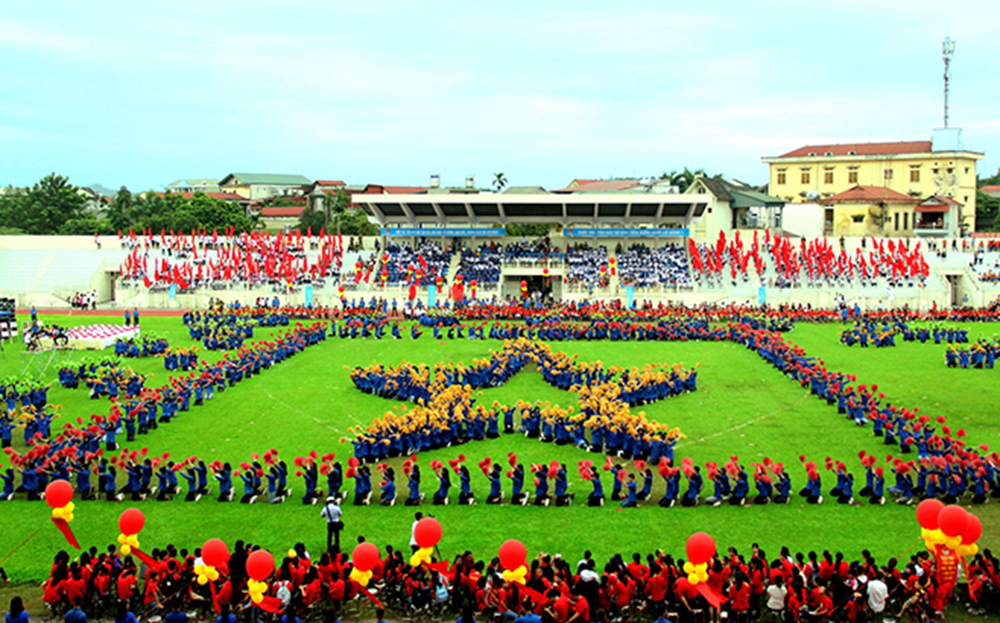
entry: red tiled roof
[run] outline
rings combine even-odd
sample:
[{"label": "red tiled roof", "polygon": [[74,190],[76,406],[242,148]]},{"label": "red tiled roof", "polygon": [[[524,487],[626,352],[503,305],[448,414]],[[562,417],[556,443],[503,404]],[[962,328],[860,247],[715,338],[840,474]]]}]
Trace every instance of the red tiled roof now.
[{"label": "red tiled roof", "polygon": [[275,218],[282,218],[299,217],[306,208],[303,206],[282,206],[278,207],[265,207],[260,210],[260,214],[262,217]]},{"label": "red tiled roof", "polygon": [[932,205],[936,204],[943,205],[947,205],[955,207],[959,207],[963,205],[952,198],[943,196],[934,195],[920,202],[921,205]]},{"label": "red tiled roof", "polygon": [[620,191],[635,188],[641,185],[640,180],[584,180],[582,184],[580,180],[575,180],[578,184],[578,186],[551,191],[556,193],[587,192]]},{"label": "red tiled roof", "polygon": [[857,185],[842,192],[821,200],[819,203],[828,204],[859,203],[885,202],[890,203],[917,203],[918,199],[898,192],[885,187],[867,186]]},{"label": "red tiled roof", "polygon": [[984,193],[988,194],[995,193],[1000,194],[1000,185],[985,185],[980,190]]},{"label": "red tiled roof", "polygon": [[344,181],[334,180],[316,180],[315,185],[318,186],[346,186],[346,183]]},{"label": "red tiled roof", "polygon": [[427,187],[409,186],[382,186],[385,194],[412,194],[421,193],[429,189]]},{"label": "red tiled roof", "polygon": [[905,141],[903,142],[869,143],[822,145],[805,146],[782,155],[780,158],[787,158],[831,155],[836,156],[861,155],[889,155],[913,153],[924,153],[932,151],[932,141]]}]

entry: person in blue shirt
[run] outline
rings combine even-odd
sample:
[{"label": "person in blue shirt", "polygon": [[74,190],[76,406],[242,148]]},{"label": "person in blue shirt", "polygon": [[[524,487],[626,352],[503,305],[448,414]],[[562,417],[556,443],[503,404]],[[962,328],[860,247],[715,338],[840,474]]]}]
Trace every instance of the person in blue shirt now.
[{"label": "person in blue shirt", "polygon": [[468,468],[464,465],[462,465],[459,470],[460,482],[460,488],[459,505],[471,505],[476,503],[471,487],[471,477]]},{"label": "person in blue shirt", "polygon": [[0,501],[8,501],[13,499],[15,487],[15,481],[16,477],[13,468],[9,468],[2,474],[0,474],[0,478],[3,482],[3,488],[0,492]]},{"label": "person in blue shirt", "polygon": [[65,614],[64,619],[65,623],[87,623],[88,620],[86,614],[81,609],[82,602],[80,597],[75,597],[73,601],[72,608]]},{"label": "person in blue shirt", "polygon": [[19,596],[15,596],[11,599],[9,612],[5,616],[6,623],[29,623],[29,616],[24,607],[22,598]]},{"label": "person in blue shirt", "polygon": [[119,600],[114,621],[117,623],[138,623],[138,621],[134,614],[130,610],[128,600]]},{"label": "person in blue shirt", "polygon": [[396,501],[397,496],[395,480],[395,471],[390,467],[385,472],[383,481],[381,485],[382,492],[380,502],[381,506],[394,506]]},{"label": "person in blue shirt", "polygon": [[432,503],[435,505],[447,505],[449,501],[449,492],[451,484],[450,477],[450,473],[447,467],[443,466],[436,471],[439,483],[439,486],[433,497]]},{"label": "person in blue shirt", "polygon": [[419,465],[413,464],[408,475],[408,497],[404,504],[409,506],[416,505],[420,505],[423,500],[423,495],[420,491],[420,476]]},{"label": "person in blue shirt", "polygon": [[567,470],[565,464],[561,464],[555,478],[554,494],[556,506],[567,506],[571,504],[573,499],[573,494],[568,491],[568,479]]},{"label": "person in blue shirt", "polygon": [[601,483],[599,472],[596,467],[592,466],[590,468],[589,480],[592,486],[592,490],[588,497],[588,506],[594,507],[599,506],[603,506],[605,502],[605,498],[602,481]]},{"label": "person in blue shirt", "polygon": [[548,485],[547,468],[545,465],[541,465],[538,470],[534,472],[535,488],[535,497],[533,504],[537,506],[548,506],[550,501],[548,491],[549,489]]},{"label": "person in blue shirt", "polygon": [[510,475],[512,482],[512,493],[511,504],[527,505],[528,497],[523,491],[524,481],[524,468],[522,464],[517,464]]},{"label": "person in blue shirt", "polygon": [[187,487],[187,493],[185,497],[185,501],[190,502],[194,502],[199,500],[202,494],[198,493],[197,479],[197,475],[193,468],[189,467],[181,473],[181,477],[185,479]]},{"label": "person in blue shirt", "polygon": [[233,491],[232,470],[231,466],[228,462],[223,465],[222,469],[215,473],[214,478],[219,482],[220,488],[220,494],[218,498],[218,502],[231,502],[233,498]]},{"label": "person in blue shirt", "polygon": [[629,474],[627,478],[627,495],[625,500],[621,504],[621,508],[633,508],[637,506],[637,483],[634,474]]},{"label": "person in blue shirt", "polygon": [[244,493],[240,501],[241,504],[251,504],[255,502],[257,497],[255,491],[255,478],[251,467],[250,469],[246,469],[239,475],[243,482],[244,489]]},{"label": "person in blue shirt", "polygon": [[487,504],[500,504],[503,498],[503,494],[501,486],[501,466],[498,464],[494,464],[488,476],[488,478],[490,485],[490,491],[486,501]]}]

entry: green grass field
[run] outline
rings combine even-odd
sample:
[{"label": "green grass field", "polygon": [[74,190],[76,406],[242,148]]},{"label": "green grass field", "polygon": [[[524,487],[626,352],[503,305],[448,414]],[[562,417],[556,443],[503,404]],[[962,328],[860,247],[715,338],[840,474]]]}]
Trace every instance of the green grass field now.
[{"label": "green grass field", "polygon": [[[843,507],[830,500],[818,508],[796,498],[791,505],[754,508],[709,507],[662,509],[655,505],[625,511],[614,506],[554,508],[423,506],[443,522],[442,554],[449,557],[466,549],[489,556],[505,538],[519,537],[531,551],[559,552],[573,558],[589,547],[598,557],[661,548],[681,555],[686,537],[696,529],[710,532],[722,548],[732,545],[745,550],[755,541],[776,553],[781,544],[796,550],[841,550],[853,558],[865,547],[881,560],[916,546],[920,533],[912,507]],[[797,492],[806,478],[797,458],[803,454],[821,465],[826,456],[845,461],[860,483],[864,479],[857,452],[892,453],[866,428],[858,428],[747,350],[728,343],[569,343],[552,343],[553,348],[606,364],[637,365],[656,362],[700,364],[698,391],[645,407],[649,417],[679,427],[687,436],[677,447],[677,457],[691,456],[698,465],[738,455],[744,464],[768,457],[785,463]],[[419,340],[329,340],[232,389],[139,440],[134,449],[147,445],[151,452],[237,462],[273,447],[287,460],[310,451],[335,452],[345,464],[352,447],[338,442],[348,427],[367,423],[398,404],[355,391],[344,366],[402,362],[470,361],[500,347],[500,342],[460,341],[440,343],[426,334]],[[942,365],[943,346],[904,343],[889,349],[846,348],[838,343],[839,325],[800,325],[787,336],[833,368],[856,374],[861,382],[876,383],[893,403],[920,407],[922,413],[947,416],[953,428],[966,428],[969,443],[1000,445],[996,408],[998,370],[952,370]],[[144,550],[170,543],[194,548],[210,537],[250,540],[278,552],[301,540],[315,553],[325,546],[325,529],[316,506],[303,506],[294,499],[280,506],[221,504],[207,498],[198,503],[146,501],[138,504],[148,519],[140,537]],[[45,578],[53,553],[66,545],[50,522],[48,505],[15,501],[0,505],[0,558],[40,528],[41,532],[2,564],[16,581]],[[571,489],[584,498],[591,488],[571,466],[584,457],[603,462],[600,456],[515,436],[419,455],[425,470],[423,490],[429,499],[436,485],[427,465],[434,457],[446,461],[464,452],[473,470],[473,487],[482,500],[489,485],[473,463],[488,455],[501,462],[513,450],[526,463],[559,460],[570,465]],[[344,506],[347,543],[362,535],[377,543],[406,547],[414,509],[399,505],[393,508]],[[82,544],[105,547],[117,538],[117,515],[129,505],[78,501],[73,527]],[[482,391],[481,401],[545,400],[575,406],[575,395],[548,386],[536,372],[525,370],[504,387]],[[33,374],[55,381],[60,362],[94,354],[24,353],[9,344],[0,362],[0,377]],[[63,418],[108,412],[108,401],[88,400],[85,389],[52,388],[49,402],[63,405]],[[143,318],[143,330],[166,337],[173,346],[191,344],[179,318]],[[992,504],[974,509],[985,524],[981,547],[1000,544],[1000,509]],[[126,361],[136,371],[156,374],[146,386],[158,386],[167,380],[160,358]],[[42,319],[66,325],[95,323],[101,318],[62,316]],[[971,337],[997,332],[997,325],[973,325]],[[825,489],[832,487],[832,475],[822,471]],[[301,493],[301,479],[291,478],[294,490]],[[203,353],[206,361],[222,355]]]}]

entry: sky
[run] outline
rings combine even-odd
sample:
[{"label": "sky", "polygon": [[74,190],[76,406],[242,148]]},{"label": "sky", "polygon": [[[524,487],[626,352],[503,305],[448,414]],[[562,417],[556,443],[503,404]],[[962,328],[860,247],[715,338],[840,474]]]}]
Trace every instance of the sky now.
[{"label": "sky", "polygon": [[340,179],[352,184],[427,185],[430,174],[440,174],[443,185],[462,185],[469,174],[484,188],[498,171],[505,173],[509,184],[563,188],[574,178],[647,177],[690,166],[752,183],[766,183],[767,167],[759,160],[809,144],[927,139],[942,122],[942,40],[948,35],[957,41],[952,67],[951,125],[963,128],[966,148],[987,153],[978,170],[988,175],[1000,168],[1000,48],[996,35],[1000,3],[904,0],[653,2],[433,2],[174,1],[162,2],[4,2],[0,12],[0,185],[28,186],[52,171],[69,176],[73,183],[146,190],[183,178],[220,178],[231,172],[299,173],[311,179]]}]

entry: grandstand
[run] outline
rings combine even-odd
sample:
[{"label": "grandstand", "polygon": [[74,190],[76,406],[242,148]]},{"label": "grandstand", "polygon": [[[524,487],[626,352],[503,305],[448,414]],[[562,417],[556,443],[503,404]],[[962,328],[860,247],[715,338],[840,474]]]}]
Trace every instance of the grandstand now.
[{"label": "grandstand", "polygon": [[[212,243],[203,239],[179,249],[161,241],[105,241],[99,249],[90,237],[3,237],[0,241],[0,260],[6,268],[0,276],[0,296],[16,297],[18,306],[68,307],[74,292],[97,291],[99,307],[201,307],[213,299],[249,302],[260,296],[278,296],[285,302],[336,305],[342,296],[427,301],[433,288],[438,302],[449,301],[455,276],[461,274],[466,284],[477,281],[476,298],[521,297],[523,288],[566,300],[599,299],[670,301],[691,305],[701,302],[792,302],[830,308],[843,297],[869,308],[907,304],[916,309],[957,305],[985,306],[1000,297],[1000,245],[969,240],[921,247],[901,239],[812,239],[789,238],[766,234],[693,245],[669,228],[667,237],[648,237],[659,228],[553,229],[553,236],[505,238],[499,229],[474,226],[454,236],[451,228],[406,228],[363,240],[362,250],[344,251],[305,237],[291,248],[274,251],[265,245],[255,250],[250,261],[257,273],[247,278],[245,255],[234,260],[223,250],[245,243]],[[176,267],[187,276],[181,285],[172,278]]]}]

